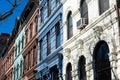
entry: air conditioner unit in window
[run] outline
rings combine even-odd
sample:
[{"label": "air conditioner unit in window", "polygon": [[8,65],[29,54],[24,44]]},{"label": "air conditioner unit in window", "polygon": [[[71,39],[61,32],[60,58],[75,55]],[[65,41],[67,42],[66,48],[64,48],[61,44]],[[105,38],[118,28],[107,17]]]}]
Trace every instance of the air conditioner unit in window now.
[{"label": "air conditioner unit in window", "polygon": [[77,21],[77,27],[78,29],[82,29],[88,24],[88,20],[85,18],[81,18],[81,19]]}]

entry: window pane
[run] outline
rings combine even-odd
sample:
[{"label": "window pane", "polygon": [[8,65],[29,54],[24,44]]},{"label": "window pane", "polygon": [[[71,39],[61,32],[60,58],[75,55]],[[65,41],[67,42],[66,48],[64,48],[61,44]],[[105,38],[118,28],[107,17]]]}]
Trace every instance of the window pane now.
[{"label": "window pane", "polygon": [[68,15],[67,22],[68,20],[68,39],[72,37],[73,35],[73,25],[72,20],[71,11]]},{"label": "window pane", "polygon": [[86,1],[87,0],[82,0],[81,5],[81,17],[83,18],[87,18],[88,20],[88,7]]},{"label": "window pane", "polygon": [[47,54],[48,56],[51,52],[51,41],[50,36],[50,32],[48,32],[47,35]]},{"label": "window pane", "polygon": [[60,31],[60,23],[59,22],[55,25],[56,27],[56,48],[58,48],[61,44],[61,40],[60,36],[61,38]]}]

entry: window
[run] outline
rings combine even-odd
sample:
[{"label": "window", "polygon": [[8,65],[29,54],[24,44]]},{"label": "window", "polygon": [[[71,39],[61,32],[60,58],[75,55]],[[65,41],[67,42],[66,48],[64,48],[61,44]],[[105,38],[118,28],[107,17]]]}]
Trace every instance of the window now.
[{"label": "window", "polygon": [[37,32],[38,24],[38,16],[36,16],[35,19],[35,32]]},{"label": "window", "polygon": [[101,42],[97,43],[96,47],[95,47],[93,55],[94,65],[92,65],[96,68],[94,70],[95,74],[94,79],[97,80],[111,80],[111,71],[109,58],[108,53],[109,53],[109,49],[107,43],[104,41],[99,41]]},{"label": "window", "polygon": [[17,55],[17,44],[15,48],[14,47],[15,51],[15,58]]},{"label": "window", "polygon": [[34,62],[34,58],[35,52],[33,48],[32,47],[31,54],[31,68],[33,66],[35,61]]},{"label": "window", "polygon": [[70,11],[67,18],[67,26],[68,29],[67,32],[68,30],[67,34],[69,40],[73,35],[73,27],[72,18],[71,14],[72,15],[71,11]]},{"label": "window", "polygon": [[61,40],[60,36],[61,38],[60,33],[60,23],[59,22],[55,25],[56,27],[55,26],[56,30],[56,48],[58,48],[61,44]]},{"label": "window", "polygon": [[42,23],[45,23],[46,18],[47,20],[48,14],[48,4],[46,3],[45,2],[44,7],[41,8],[41,19]]},{"label": "window", "polygon": [[33,65],[36,65],[37,63],[37,47],[35,45],[33,48],[34,55],[33,53]]},{"label": "window", "polygon": [[24,63],[23,61],[24,65],[23,64],[24,67],[23,74],[26,72],[27,66],[26,56],[24,56]]},{"label": "window", "polygon": [[25,34],[26,36],[26,43],[27,45],[28,37],[28,31],[27,29]]},{"label": "window", "polygon": [[44,20],[43,13],[44,11],[43,6],[40,11],[41,11],[40,16],[41,16],[40,21],[41,19],[41,23],[43,23],[43,18]]},{"label": "window", "polygon": [[20,76],[22,76],[23,66],[23,61],[21,59],[20,66]]},{"label": "window", "polygon": [[18,43],[18,54],[20,51],[20,40]]},{"label": "window", "polygon": [[28,71],[30,68],[30,63],[31,65],[30,56],[30,50],[28,53],[28,58],[27,62],[28,60],[28,66],[27,64],[28,67]]},{"label": "window", "polygon": [[22,38],[22,50],[24,46],[24,35]]},{"label": "window", "polygon": [[19,76],[19,64],[17,64],[17,80]]},{"label": "window", "polygon": [[14,66],[14,80],[16,80],[16,68]]},{"label": "window", "polygon": [[81,16],[81,18],[85,18],[88,19],[88,7],[86,1],[87,0],[82,0],[80,6],[81,10],[80,8]]},{"label": "window", "polygon": [[43,49],[42,44],[42,40],[40,40],[40,53],[39,60],[42,61],[43,59],[42,53]]},{"label": "window", "polygon": [[48,16],[50,16],[51,12],[51,0],[48,0]]},{"label": "window", "polygon": [[79,80],[86,80],[86,76],[85,63],[85,57],[83,56],[81,56],[78,63],[78,76]]},{"label": "window", "polygon": [[51,41],[50,36],[50,32],[48,32],[47,35],[47,54],[48,56],[51,52]]},{"label": "window", "polygon": [[51,4],[51,12],[53,12],[54,11],[57,4],[56,5],[56,0],[51,0],[50,4],[51,2],[50,6]]},{"label": "window", "polygon": [[109,0],[99,0],[99,13],[100,15],[104,12],[109,8]]},{"label": "window", "polygon": [[68,63],[66,70],[66,80],[72,80],[72,68],[71,63]]},{"label": "window", "polygon": [[32,28],[33,24],[30,24],[30,40],[32,37],[32,32],[33,26]]},{"label": "window", "polygon": [[50,80],[59,80],[59,72],[57,66],[56,65],[54,66],[51,68],[50,67],[50,72],[51,76]]}]

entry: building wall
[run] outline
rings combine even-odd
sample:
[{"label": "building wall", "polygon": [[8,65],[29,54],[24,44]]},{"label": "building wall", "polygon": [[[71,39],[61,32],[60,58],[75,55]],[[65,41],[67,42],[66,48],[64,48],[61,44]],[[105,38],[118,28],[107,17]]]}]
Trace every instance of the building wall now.
[{"label": "building wall", "polygon": [[23,58],[22,53],[23,55],[24,42],[25,30],[24,26],[23,28],[19,33],[15,41],[15,45],[14,54],[14,73],[13,77],[14,75],[14,80],[21,80],[22,79],[23,69]]},{"label": "building wall", "polygon": [[2,54],[6,47],[8,42],[8,40],[10,36],[9,34],[5,33],[1,33],[0,36],[0,50],[1,54],[0,52],[0,58],[1,58],[6,54]]},{"label": "building wall", "polygon": [[[78,80],[78,63],[81,56],[84,56],[86,60],[85,68],[87,77],[87,80],[93,80],[95,76],[94,71],[94,69],[92,63],[94,64],[93,61],[93,55],[96,45],[101,41],[105,41],[109,47],[109,58],[111,66],[111,71],[112,77],[111,75],[112,80],[117,79],[115,78],[119,79],[119,70],[118,72],[119,64],[119,59],[117,58],[119,54],[119,31],[118,25],[117,14],[116,9],[114,5],[116,5],[116,1],[115,0],[113,1],[109,0],[109,9],[100,15],[99,14],[99,6],[98,0],[86,0],[86,2],[88,6],[88,18],[89,24],[84,28],[83,29],[77,28],[77,22],[81,17],[81,15],[80,10],[81,10],[80,6],[80,2],[81,0],[72,1],[70,0],[63,0],[63,25],[64,23],[63,30],[64,34],[63,41],[63,78],[66,79],[66,70],[68,63],[71,63],[72,67],[72,79],[74,80]],[[72,13],[73,25],[73,37],[72,37],[69,39],[67,39],[67,26],[66,21],[69,11],[73,12]],[[118,63],[117,61],[118,59]]]},{"label": "building wall", "polygon": [[[40,42],[38,43],[38,72],[36,73],[36,76],[37,78],[41,79],[41,78],[45,79],[45,78],[47,79],[50,78],[50,75],[51,75],[51,79],[54,79],[53,76],[51,74],[53,73],[54,74],[55,73],[57,76],[62,74],[60,74],[61,69],[59,68],[61,66],[59,65],[59,54],[61,54],[62,53],[62,48],[61,45],[63,43],[63,26],[62,26],[62,4],[61,4],[61,0],[58,0],[58,2],[56,2],[56,0],[52,0],[53,1],[47,2],[48,1],[42,0],[42,1],[40,1],[40,14],[39,15],[41,16],[39,18],[38,42]],[[57,26],[57,24],[59,24],[59,27],[60,27],[59,30],[60,31],[60,36],[59,37],[60,37],[60,41],[59,42],[60,42],[60,45],[58,47],[56,47],[57,43],[56,41],[57,39],[56,39],[56,26]],[[55,70],[54,71],[52,70],[54,68]],[[49,3],[49,6],[48,6],[48,3]],[[41,76],[38,76],[38,75],[41,75]],[[56,71],[56,73],[54,71]],[[48,78],[46,76],[48,76]],[[48,8],[49,7],[49,8]],[[49,75],[50,74],[50,75]]]},{"label": "building wall", "polygon": [[12,80],[13,70],[13,68],[14,64],[13,66],[14,55],[14,42],[12,42],[13,44],[10,45],[12,46],[7,49],[8,51],[4,54],[7,54],[3,57],[1,57],[2,62],[1,60],[0,64],[1,62],[0,69],[0,80]]},{"label": "building wall", "polygon": [[26,80],[34,80],[35,78],[34,71],[36,71],[37,65],[37,60],[38,46],[38,38],[37,40],[38,36],[38,19],[39,9],[37,4],[32,8],[35,8],[34,12],[31,13],[33,13],[30,17],[30,18],[27,23],[25,29],[25,47],[23,52],[24,64],[23,78],[21,79]]}]

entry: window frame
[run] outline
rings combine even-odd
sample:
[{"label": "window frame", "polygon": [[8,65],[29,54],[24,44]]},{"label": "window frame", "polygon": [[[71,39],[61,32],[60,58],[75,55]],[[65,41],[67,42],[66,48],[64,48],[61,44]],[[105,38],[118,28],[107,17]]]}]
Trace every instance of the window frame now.
[{"label": "window frame", "polygon": [[48,56],[51,52],[51,39],[50,30],[47,34],[47,54]]},{"label": "window frame", "polygon": [[56,34],[56,48],[58,48],[61,44],[61,31],[60,26],[60,22],[58,22],[58,24],[57,22],[55,26]]}]

